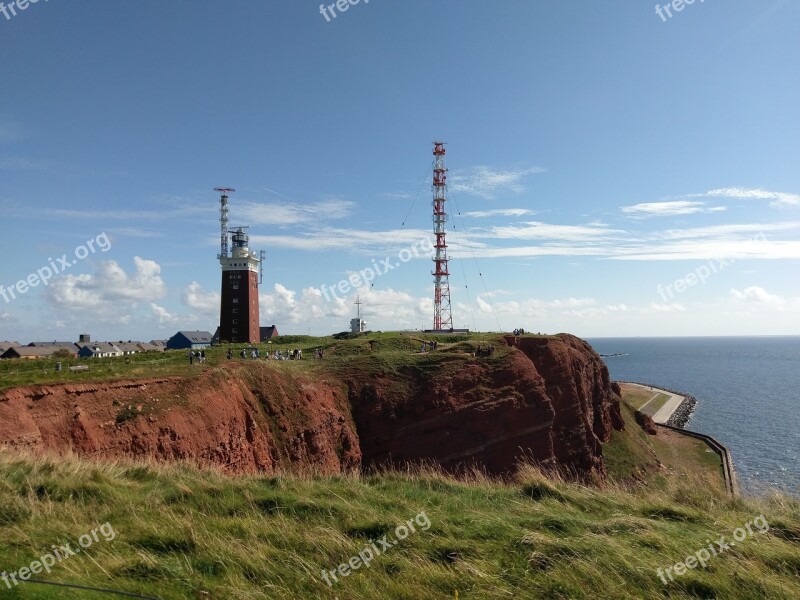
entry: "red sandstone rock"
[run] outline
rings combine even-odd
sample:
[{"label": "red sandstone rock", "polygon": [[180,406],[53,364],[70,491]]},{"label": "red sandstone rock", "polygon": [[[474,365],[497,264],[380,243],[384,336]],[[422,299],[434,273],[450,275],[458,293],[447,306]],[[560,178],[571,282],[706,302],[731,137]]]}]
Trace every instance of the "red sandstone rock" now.
[{"label": "red sandstone rock", "polygon": [[617,395],[612,388],[606,365],[585,341],[564,334],[556,338],[506,338],[513,351],[505,358],[476,358],[450,376],[446,357],[439,367],[428,372],[407,374],[406,382],[412,393],[404,393],[395,378],[379,378],[358,388],[358,381],[349,381],[354,416],[360,435],[365,466],[398,465],[421,461],[435,462],[452,471],[475,465],[492,474],[508,473],[523,458],[578,474],[604,474],[601,443],[608,440],[613,428],[624,429]]},{"label": "red sandstone rock", "polygon": [[638,425],[649,435],[656,436],[658,432],[656,425],[652,418],[648,415],[642,412],[637,410],[635,413],[635,419]]},{"label": "red sandstone rock", "polygon": [[[505,338],[511,351],[499,351],[491,358],[475,358],[464,354],[436,352],[418,366],[366,376],[370,369],[353,369],[340,378],[320,375],[313,381],[263,363],[232,363],[194,378],[165,378],[122,382],[37,386],[0,392],[0,447],[62,452],[71,449],[80,455],[107,459],[148,457],[163,460],[185,459],[239,473],[274,473],[281,470],[310,470],[330,474],[359,468],[430,461],[454,471],[475,465],[494,475],[510,472],[521,458],[582,475],[603,474],[602,443],[609,439],[612,428],[622,429],[618,394],[610,382],[606,366],[588,344],[570,335],[554,338]],[[132,415],[116,418],[127,407],[139,409]],[[372,361],[370,355],[353,360]]]},{"label": "red sandstone rock", "polygon": [[[83,456],[111,459],[119,457],[192,460],[202,465],[215,465],[234,473],[273,473],[279,470],[308,469],[324,473],[337,473],[359,467],[361,458],[356,435],[350,422],[344,392],[334,386],[300,380],[284,374],[280,378],[263,365],[248,365],[247,370],[232,369],[225,378],[209,373],[194,379],[171,378],[132,382],[18,388],[0,394],[0,447],[55,451],[71,450]],[[160,402],[151,404],[150,418],[139,416],[117,424],[115,418],[123,408],[148,403],[159,397]]]}]

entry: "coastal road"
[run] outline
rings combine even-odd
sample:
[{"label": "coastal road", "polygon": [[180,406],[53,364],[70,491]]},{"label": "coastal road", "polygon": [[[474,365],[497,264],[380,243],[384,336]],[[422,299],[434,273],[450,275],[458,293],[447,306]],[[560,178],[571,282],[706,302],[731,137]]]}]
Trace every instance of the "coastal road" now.
[{"label": "coastal road", "polygon": [[[638,384],[630,384],[645,390],[653,392],[656,395],[649,401],[652,402],[658,395],[663,394],[670,397],[665,403],[653,416],[653,421],[659,424],[665,424],[685,399],[684,397],[667,391],[652,387]],[[649,402],[640,408],[641,411]]]}]

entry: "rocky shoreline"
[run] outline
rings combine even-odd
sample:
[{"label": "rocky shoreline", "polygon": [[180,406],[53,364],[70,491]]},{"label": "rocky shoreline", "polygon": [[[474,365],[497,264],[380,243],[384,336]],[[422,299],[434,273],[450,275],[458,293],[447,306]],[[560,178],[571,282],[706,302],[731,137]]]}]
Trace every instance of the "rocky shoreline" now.
[{"label": "rocky shoreline", "polygon": [[680,396],[684,397],[684,401],[677,407],[665,424],[669,426],[681,429],[685,429],[693,414],[698,402],[694,396],[678,391],[661,386],[640,382],[626,382],[620,381],[616,383],[629,383],[641,385],[668,392]]}]

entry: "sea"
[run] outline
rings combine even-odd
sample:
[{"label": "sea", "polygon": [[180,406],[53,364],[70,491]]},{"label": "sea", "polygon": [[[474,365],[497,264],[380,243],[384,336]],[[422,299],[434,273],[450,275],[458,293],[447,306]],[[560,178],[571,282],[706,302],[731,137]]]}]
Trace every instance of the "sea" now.
[{"label": "sea", "polygon": [[777,490],[800,498],[800,337],[773,337],[635,338],[596,338],[588,340],[599,354],[604,355],[612,380],[639,382],[689,394],[699,401],[686,429],[712,435],[730,450],[743,493],[762,494]]}]

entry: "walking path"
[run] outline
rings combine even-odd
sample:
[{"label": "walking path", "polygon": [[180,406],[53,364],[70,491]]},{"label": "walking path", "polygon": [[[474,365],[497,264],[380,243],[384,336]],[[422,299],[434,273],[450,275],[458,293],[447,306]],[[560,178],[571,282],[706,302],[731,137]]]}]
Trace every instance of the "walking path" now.
[{"label": "walking path", "polygon": [[663,390],[639,384],[629,384],[653,392],[655,396],[638,410],[642,411],[651,402],[662,394],[669,396],[669,398],[665,403],[653,416],[653,421],[659,424],[663,424],[667,423],[673,414],[684,401],[685,397]]}]

